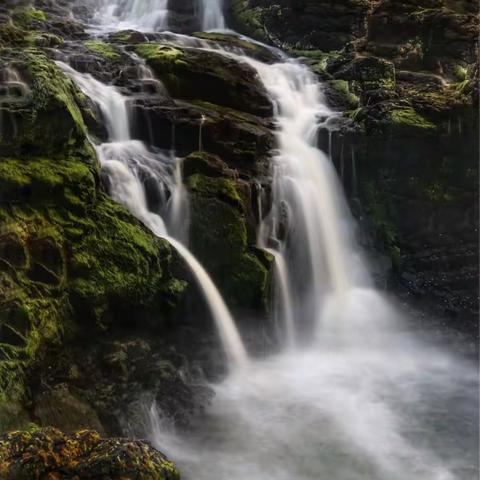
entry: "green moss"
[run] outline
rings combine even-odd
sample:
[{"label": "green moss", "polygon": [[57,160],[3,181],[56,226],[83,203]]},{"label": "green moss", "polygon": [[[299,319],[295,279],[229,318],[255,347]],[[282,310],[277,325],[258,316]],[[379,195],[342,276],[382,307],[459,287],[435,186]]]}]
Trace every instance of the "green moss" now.
[{"label": "green moss", "polygon": [[29,25],[35,21],[42,22],[46,22],[46,16],[44,12],[33,7],[26,7],[24,8],[18,8],[13,12],[12,17],[14,21],[25,25]]},{"label": "green moss", "polygon": [[0,23],[0,46],[6,47],[13,46],[24,46],[27,42],[28,33],[23,29],[18,26],[11,21],[6,21],[8,22]]},{"label": "green moss", "polygon": [[34,31],[29,33],[26,39],[29,46],[34,46],[44,48],[54,48],[62,45],[64,41],[63,38],[57,35],[43,32],[38,32]]},{"label": "green moss", "polygon": [[261,259],[249,250],[245,209],[239,190],[240,185],[234,180],[207,177],[200,174],[194,174],[188,177],[187,182],[191,197],[191,229],[190,234],[192,250],[209,270],[230,305],[238,307],[255,309],[265,311],[268,304],[271,262],[262,254]]},{"label": "green moss", "polygon": [[151,234],[120,206],[98,191],[94,167],[89,158],[75,157],[54,160],[34,157],[30,158],[0,160],[1,199],[4,206],[0,212],[0,372],[13,362],[17,372],[14,377],[3,377],[0,381],[0,429],[8,427],[8,423],[1,418],[14,409],[21,409],[27,400],[22,397],[15,401],[8,392],[22,389],[23,373],[42,359],[46,351],[59,346],[79,332],[100,332],[111,327],[112,322],[119,321],[126,322],[138,317],[159,324],[178,303],[185,289],[185,283],[172,277],[167,270],[172,257],[171,247]]},{"label": "green moss", "polygon": [[237,29],[254,38],[261,41],[267,42],[268,38],[263,27],[263,11],[262,7],[252,7],[247,0],[233,0],[231,3],[231,10],[235,25],[239,27]]},{"label": "green moss", "polygon": [[141,44],[136,46],[136,51],[140,56],[148,61],[151,61],[158,65],[160,64],[167,67],[172,64],[185,63],[183,59],[184,58],[184,54],[182,50],[173,46],[150,43],[148,44]]},{"label": "green moss", "polygon": [[114,45],[106,43],[102,41],[96,40],[89,40],[85,42],[85,46],[91,51],[100,55],[110,60],[116,61],[120,59],[120,55],[117,48]]},{"label": "green moss", "polygon": [[86,130],[80,110],[75,101],[81,94],[76,88],[71,80],[63,74],[61,70],[42,53],[36,49],[28,49],[25,53],[27,70],[32,80],[33,92],[35,103],[37,109],[48,105],[52,97],[66,107],[72,118],[76,126],[81,132],[85,132]]},{"label": "green moss", "polygon": [[28,93],[19,99],[6,99],[0,106],[1,113],[4,120],[4,126],[0,133],[0,146],[16,155],[25,150],[32,153],[52,155],[60,151],[63,156],[68,148],[76,149],[83,148],[86,142],[86,128],[78,104],[82,102],[84,97],[74,85],[70,79],[65,76],[58,66],[49,59],[38,48],[26,48],[21,53],[14,51],[6,51],[4,58],[9,60],[21,74],[29,88]]},{"label": "green moss", "polygon": [[328,83],[331,88],[340,96],[346,105],[350,109],[356,109],[359,105],[359,98],[355,94],[351,92],[349,82],[342,80],[333,80]]},{"label": "green moss", "polygon": [[224,290],[233,305],[238,307],[249,308],[266,311],[269,307],[270,289],[270,277],[269,270],[265,266],[257,257],[252,254],[248,253],[242,256],[229,273],[229,278],[225,278],[220,284],[227,286]]},{"label": "green moss", "polygon": [[404,108],[393,109],[390,113],[391,119],[394,125],[405,127],[409,127],[420,130],[427,131],[436,131],[436,126],[416,112],[413,108],[409,107]]},{"label": "green moss", "polygon": [[456,79],[460,82],[462,82],[468,79],[468,69],[461,65],[455,65],[454,70],[454,75]]},{"label": "green moss", "polygon": [[20,162],[15,159],[1,159],[0,164],[0,178],[3,186],[2,197],[3,201],[21,201],[32,204],[40,202],[60,202],[66,207],[80,207],[93,201],[96,194],[95,178],[92,165],[72,160],[51,160],[43,158],[28,158]]},{"label": "green moss", "polygon": [[357,108],[346,112],[346,116],[353,120],[354,121],[359,121],[361,118],[363,111],[363,109],[361,108]]},{"label": "green moss", "polygon": [[227,202],[243,211],[242,200],[238,192],[234,181],[226,178],[213,178],[198,174],[194,174],[189,177],[187,183],[188,188],[193,192],[206,197],[215,197]]}]

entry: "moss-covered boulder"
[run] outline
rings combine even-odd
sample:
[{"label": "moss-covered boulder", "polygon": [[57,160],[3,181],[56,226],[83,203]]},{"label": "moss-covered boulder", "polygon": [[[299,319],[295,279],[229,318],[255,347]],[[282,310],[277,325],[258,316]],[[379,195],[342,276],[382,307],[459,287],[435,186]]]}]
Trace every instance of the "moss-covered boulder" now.
[{"label": "moss-covered boulder", "polygon": [[85,127],[78,104],[82,102],[82,95],[62,73],[60,69],[39,50],[34,48],[21,50],[4,50],[0,64],[0,113],[2,120],[2,128],[0,134],[0,155],[15,155],[24,152],[31,154],[51,154],[60,149],[77,148],[85,143]]},{"label": "moss-covered boulder", "polygon": [[272,114],[272,105],[264,87],[253,68],[223,54],[199,49],[187,48],[157,43],[139,44],[135,50],[152,67],[159,79],[163,81],[171,95],[178,98],[202,100],[262,116],[266,116]]},{"label": "moss-covered boulder", "polygon": [[104,439],[94,431],[84,430],[72,435],[65,435],[61,431],[51,428],[46,429],[11,433],[0,437],[0,478],[14,480],[55,478],[61,480],[76,478],[108,478],[112,480],[122,480],[126,478],[134,480],[178,480],[180,476],[174,465],[161,453],[145,442],[116,438]]},{"label": "moss-covered boulder", "polygon": [[187,166],[186,184],[191,198],[191,227],[190,234],[192,250],[210,271],[229,303],[236,308],[250,309],[262,312],[268,311],[269,303],[270,274],[272,265],[272,259],[253,248],[254,240],[248,217],[250,211],[251,193],[248,183],[218,174],[223,168],[220,161],[198,153],[186,158]]}]

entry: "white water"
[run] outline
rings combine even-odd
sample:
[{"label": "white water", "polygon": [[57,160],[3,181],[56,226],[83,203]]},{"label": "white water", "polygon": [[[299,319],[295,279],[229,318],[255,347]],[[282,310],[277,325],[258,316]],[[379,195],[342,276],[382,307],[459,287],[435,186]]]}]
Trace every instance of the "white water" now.
[{"label": "white water", "polygon": [[153,184],[158,188],[158,194],[166,204],[167,193],[171,193],[170,214],[179,229],[185,215],[181,207],[185,205],[185,191],[181,181],[178,165],[169,165],[168,158],[150,152],[142,142],[131,139],[129,126],[128,101],[115,87],[103,84],[88,74],[81,74],[62,62],[58,62],[59,66],[69,75],[88,97],[98,105],[103,115],[109,134],[110,141],[96,146],[97,153],[102,167],[102,172],[107,175],[110,193],[113,199],[124,205],[157,236],[167,239],[174,247],[189,266],[208,304],[230,364],[235,367],[245,366],[248,362],[248,356],[234,321],[218,290],[206,271],[185,246],[169,235],[163,217],[149,208],[146,191],[142,179],[148,178],[154,180]]},{"label": "white water", "polygon": [[101,25],[103,30],[107,31],[133,29],[141,31],[160,31],[165,30],[168,26],[168,0],[101,0],[97,15],[97,22]]},{"label": "white water", "polygon": [[[278,260],[277,269],[279,298],[278,307],[283,310],[287,335],[296,346],[263,360],[255,360],[246,368],[232,373],[224,382],[213,386],[216,395],[205,416],[185,434],[174,432],[154,408],[151,412],[153,441],[178,464],[185,480],[373,480],[471,480],[478,476],[477,454],[478,426],[478,376],[472,366],[424,343],[411,334],[400,315],[384,297],[372,288],[368,273],[352,239],[352,225],[335,172],[328,157],[314,146],[318,125],[333,115],[322,99],[320,85],[306,68],[293,62],[269,66],[245,58],[258,72],[276,105],[279,154],[275,160],[273,209],[262,225],[259,242],[272,250]],[[127,178],[117,181],[128,189],[117,198],[128,205],[128,198],[134,199],[130,208],[140,207],[137,216],[149,213],[133,178],[130,184]],[[303,331],[307,332],[301,342],[297,338]],[[152,230],[165,228],[151,224]],[[135,172],[129,166],[124,173]]]},{"label": "white water", "polygon": [[30,90],[28,86],[22,79],[18,71],[11,67],[7,67],[0,71],[0,88],[2,88],[2,94],[11,97],[22,97],[27,96]]},{"label": "white water", "polygon": [[226,28],[224,16],[223,11],[223,0],[200,0],[202,21],[202,31],[219,30],[223,30]]},{"label": "white water", "polygon": [[473,366],[419,340],[408,330],[407,323],[387,299],[372,287],[370,277],[354,240],[353,224],[331,159],[316,147],[317,129],[335,115],[324,102],[319,83],[307,68],[293,61],[268,66],[252,59],[236,58],[254,67],[274,101],[279,152],[274,161],[273,209],[260,227],[260,243],[277,257],[278,306],[283,312],[287,344],[296,346],[265,360],[257,360],[246,370],[234,373],[221,384],[213,385],[216,396],[205,417],[184,435],[174,433],[153,407],[151,413],[153,441],[179,464],[186,480],[240,480],[246,478],[262,480],[410,480],[470,480],[477,475],[478,376]]}]

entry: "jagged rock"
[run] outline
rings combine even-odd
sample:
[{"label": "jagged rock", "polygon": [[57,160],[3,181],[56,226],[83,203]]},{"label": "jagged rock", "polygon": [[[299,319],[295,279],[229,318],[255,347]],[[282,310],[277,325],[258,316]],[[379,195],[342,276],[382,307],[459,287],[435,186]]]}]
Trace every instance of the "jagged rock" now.
[{"label": "jagged rock", "polygon": [[138,480],[178,480],[180,476],[174,465],[162,454],[145,441],[133,441],[119,438],[103,439],[94,431],[84,430],[72,435],[65,435],[61,431],[51,428],[27,432],[14,432],[0,437],[0,477],[11,480],[55,478],[61,480],[76,478],[107,478],[111,480],[121,480],[127,478]]}]

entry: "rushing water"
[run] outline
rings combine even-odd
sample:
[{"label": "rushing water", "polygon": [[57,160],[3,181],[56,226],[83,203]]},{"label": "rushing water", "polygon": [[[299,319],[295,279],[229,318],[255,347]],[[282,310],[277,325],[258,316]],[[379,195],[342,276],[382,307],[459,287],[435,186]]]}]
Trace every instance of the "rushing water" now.
[{"label": "rushing water", "polygon": [[[259,243],[276,257],[277,308],[284,323],[285,348],[281,353],[249,362],[234,323],[217,291],[200,265],[180,243],[171,241],[190,265],[210,301],[224,345],[233,362],[245,364],[244,369],[236,369],[221,383],[212,386],[216,395],[205,416],[187,433],[177,433],[153,406],[150,412],[153,441],[177,462],[186,480],[293,480],[471,480],[478,475],[478,378],[474,366],[416,337],[392,303],[372,287],[368,272],[354,240],[354,226],[330,157],[316,147],[318,129],[336,116],[324,102],[320,85],[313,74],[298,62],[288,61],[270,65],[224,51],[224,54],[255,67],[275,106],[278,152],[273,162],[273,205],[270,212],[259,212],[264,219],[259,229]],[[130,140],[127,101],[116,90],[75,72],[68,72],[103,111],[111,141],[97,147],[102,165],[110,180],[113,197],[124,204],[159,236],[166,236],[165,215],[149,211],[139,173],[151,175],[170,193],[178,191],[176,211],[182,211],[181,179],[174,161],[162,161],[143,144]],[[225,28],[221,2],[202,0],[203,29]],[[128,1],[125,9],[114,14],[135,28],[146,28],[132,7],[136,2]],[[113,9],[119,2],[108,2]]]},{"label": "rushing water", "polygon": [[95,146],[102,167],[102,171],[107,177],[110,194],[115,200],[124,205],[156,235],[166,239],[173,245],[189,266],[208,304],[231,365],[238,367],[247,365],[247,355],[234,321],[218,290],[206,271],[186,247],[177,240],[169,236],[164,220],[158,212],[152,212],[148,205],[144,182],[145,178],[154,179],[153,183],[158,189],[158,195],[165,200],[161,204],[167,204],[167,197],[171,199],[170,205],[174,222],[180,223],[189,215],[183,213],[182,204],[187,204],[182,194],[184,190],[176,165],[172,165],[171,159],[160,154],[150,152],[142,142],[131,139],[129,121],[128,99],[112,86],[103,84],[88,74],[81,74],[62,62],[58,62],[61,68],[69,75],[88,97],[92,99],[100,108],[109,134],[109,142]]},{"label": "rushing water", "polygon": [[475,367],[421,341],[408,331],[407,323],[387,299],[372,287],[369,275],[353,239],[352,222],[331,160],[315,146],[319,125],[325,125],[334,114],[325,104],[319,84],[306,67],[291,61],[270,65],[242,58],[257,70],[274,103],[277,124],[278,154],[274,160],[273,208],[262,224],[259,235],[261,245],[268,247],[277,259],[277,308],[283,311],[288,348],[282,353],[263,360],[257,360],[245,371],[235,372],[221,384],[213,386],[216,396],[206,416],[184,436],[172,433],[153,408],[151,413],[154,441],[178,461],[186,479],[233,480],[248,478],[263,480],[321,480],[325,478],[336,480],[470,480],[477,474],[478,380]]},{"label": "rushing water", "polygon": [[157,31],[165,30],[168,25],[168,0],[100,0],[97,15],[97,20],[104,30],[124,30],[132,28],[141,31]]},{"label": "rushing water", "polygon": [[226,28],[224,16],[223,11],[223,0],[200,0],[201,11],[202,19],[202,28],[204,31],[215,30],[223,30]]}]

